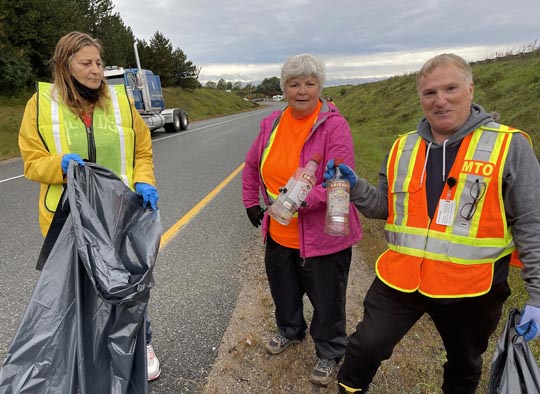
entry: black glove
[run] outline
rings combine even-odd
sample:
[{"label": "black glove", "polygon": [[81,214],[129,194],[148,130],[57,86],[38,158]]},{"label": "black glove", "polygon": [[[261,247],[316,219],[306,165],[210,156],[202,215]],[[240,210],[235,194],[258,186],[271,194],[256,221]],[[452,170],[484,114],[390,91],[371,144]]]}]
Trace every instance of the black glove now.
[{"label": "black glove", "polygon": [[247,214],[253,226],[257,228],[261,223],[264,216],[264,212],[259,205],[255,205],[257,206],[253,206],[246,209]]}]

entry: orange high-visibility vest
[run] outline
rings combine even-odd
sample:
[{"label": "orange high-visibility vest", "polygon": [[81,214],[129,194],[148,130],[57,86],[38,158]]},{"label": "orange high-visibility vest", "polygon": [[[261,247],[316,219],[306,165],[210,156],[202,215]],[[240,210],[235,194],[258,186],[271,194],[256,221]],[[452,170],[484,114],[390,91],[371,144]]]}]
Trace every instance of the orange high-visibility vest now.
[{"label": "orange high-visibility vest", "polygon": [[[454,186],[445,185],[432,220],[428,215],[425,173],[426,143],[415,131],[400,137],[393,145],[387,162],[388,192],[388,216],[385,228],[388,249],[377,260],[376,271],[379,278],[392,288],[405,292],[413,292],[417,290],[424,295],[435,298],[454,298],[476,296],[487,293],[492,285],[494,262],[514,251],[515,247],[507,224],[502,196],[502,174],[512,137],[518,130],[492,123],[479,128],[463,139],[448,177],[458,180]],[[445,224],[438,224],[436,219],[444,205],[447,216],[454,219],[446,219]],[[440,203],[443,199],[450,203]]]}]

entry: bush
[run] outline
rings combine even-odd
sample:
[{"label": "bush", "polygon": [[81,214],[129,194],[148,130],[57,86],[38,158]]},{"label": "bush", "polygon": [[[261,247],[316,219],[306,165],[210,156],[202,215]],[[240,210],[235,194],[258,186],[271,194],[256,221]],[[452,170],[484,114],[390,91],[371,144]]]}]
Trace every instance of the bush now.
[{"label": "bush", "polygon": [[13,96],[20,92],[29,86],[34,79],[31,67],[29,61],[22,54],[19,50],[8,47],[9,48],[2,48],[2,55],[0,58],[0,95],[7,96]]}]

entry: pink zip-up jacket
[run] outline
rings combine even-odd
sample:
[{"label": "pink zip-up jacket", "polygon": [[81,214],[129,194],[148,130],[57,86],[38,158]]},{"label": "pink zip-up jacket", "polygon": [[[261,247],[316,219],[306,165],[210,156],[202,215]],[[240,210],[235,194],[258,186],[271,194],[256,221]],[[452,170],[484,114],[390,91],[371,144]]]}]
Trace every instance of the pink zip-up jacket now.
[{"label": "pink zip-up jacket", "polygon": [[[322,187],[323,177],[327,160],[340,158],[353,169],[355,164],[352,136],[347,122],[334,105],[322,99],[322,107],[317,119],[301,151],[299,166],[305,166],[314,154],[321,154],[323,158],[316,171],[317,184],[311,191],[306,200],[307,206],[299,208],[298,213],[300,252],[302,258],[307,258],[335,253],[351,246],[361,239],[362,231],[358,213],[352,203],[349,212],[349,222],[350,230],[348,236],[335,236],[327,235],[324,230],[326,207],[326,189]],[[246,155],[245,164],[242,174],[242,185],[243,205],[247,208],[257,205],[261,205],[260,196],[262,196],[265,206],[269,206],[269,199],[260,172],[262,154],[276,125],[281,117],[282,110],[274,112],[261,121],[260,132]],[[266,212],[262,224],[263,241],[266,241],[270,221]]]}]

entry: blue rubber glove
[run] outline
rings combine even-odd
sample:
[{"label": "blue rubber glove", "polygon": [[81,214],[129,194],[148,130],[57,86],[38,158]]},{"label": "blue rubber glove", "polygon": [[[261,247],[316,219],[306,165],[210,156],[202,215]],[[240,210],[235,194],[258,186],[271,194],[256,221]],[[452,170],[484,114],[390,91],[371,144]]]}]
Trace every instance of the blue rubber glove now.
[{"label": "blue rubber glove", "polygon": [[71,154],[67,154],[63,155],[61,163],[61,167],[64,174],[66,174],[69,165],[69,161],[71,160],[75,160],[80,166],[84,166],[85,164],[80,155],[75,153],[69,153]]},{"label": "blue rubber glove", "polygon": [[[355,186],[358,180],[356,173],[347,165],[341,162],[338,166],[340,170],[342,177],[349,182],[351,188]],[[334,159],[330,159],[327,163],[325,172],[323,176],[325,180],[331,180],[335,175],[335,168]],[[323,182],[323,187],[326,187],[326,182]]]},{"label": "blue rubber glove", "polygon": [[146,183],[139,182],[135,183],[135,187],[136,193],[141,195],[143,198],[143,208],[146,208],[149,203],[152,210],[157,210],[157,204],[159,197],[157,190],[154,186]]},{"label": "blue rubber glove", "polygon": [[520,320],[518,325],[516,325],[515,330],[518,335],[524,335],[525,340],[529,341],[538,337],[540,334],[539,327],[540,329],[540,307],[537,307],[526,304],[522,312]]}]

